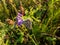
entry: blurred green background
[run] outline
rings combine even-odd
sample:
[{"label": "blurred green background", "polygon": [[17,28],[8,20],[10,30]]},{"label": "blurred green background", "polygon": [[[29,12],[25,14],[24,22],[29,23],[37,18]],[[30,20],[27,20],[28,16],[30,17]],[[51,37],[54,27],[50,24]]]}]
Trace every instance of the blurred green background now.
[{"label": "blurred green background", "polygon": [[[0,45],[60,45],[60,0],[0,0]],[[18,11],[18,9],[19,11],[21,6],[19,5],[22,5],[23,10],[24,8],[25,15],[23,17],[24,20],[29,18],[32,22],[32,29],[31,30],[27,28],[26,27],[23,23],[23,25],[19,27],[18,27],[16,24],[14,28],[14,25],[10,25],[6,20],[6,19],[10,19],[15,22],[16,22],[16,18]]]}]

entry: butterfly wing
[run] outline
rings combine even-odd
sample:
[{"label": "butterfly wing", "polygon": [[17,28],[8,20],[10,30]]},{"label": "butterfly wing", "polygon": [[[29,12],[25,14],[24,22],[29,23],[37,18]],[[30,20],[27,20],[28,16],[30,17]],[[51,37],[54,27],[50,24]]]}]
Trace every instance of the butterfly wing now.
[{"label": "butterfly wing", "polygon": [[31,22],[28,18],[27,20],[23,21],[23,24],[27,27],[25,28],[32,29],[32,20]]}]

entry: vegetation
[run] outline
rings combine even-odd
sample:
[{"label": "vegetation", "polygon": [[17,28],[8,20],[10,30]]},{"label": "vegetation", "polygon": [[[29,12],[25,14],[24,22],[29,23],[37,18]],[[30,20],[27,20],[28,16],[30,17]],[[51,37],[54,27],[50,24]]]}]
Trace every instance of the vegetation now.
[{"label": "vegetation", "polygon": [[[60,3],[59,5],[60,1],[60,0],[0,0],[0,45],[60,45]],[[16,24],[15,25],[16,21],[17,23],[16,18],[18,14],[19,9],[21,11],[23,15],[22,18],[25,22],[28,18],[31,23],[28,23],[28,25],[26,21],[26,23],[19,26]]]}]

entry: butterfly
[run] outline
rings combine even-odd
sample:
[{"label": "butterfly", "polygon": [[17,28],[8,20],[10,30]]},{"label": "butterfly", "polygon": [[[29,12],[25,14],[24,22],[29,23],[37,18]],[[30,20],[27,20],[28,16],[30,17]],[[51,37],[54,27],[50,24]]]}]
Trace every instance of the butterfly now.
[{"label": "butterfly", "polygon": [[31,30],[32,28],[32,20],[31,22],[28,18],[27,20],[23,21],[23,23],[26,27],[27,28]]}]

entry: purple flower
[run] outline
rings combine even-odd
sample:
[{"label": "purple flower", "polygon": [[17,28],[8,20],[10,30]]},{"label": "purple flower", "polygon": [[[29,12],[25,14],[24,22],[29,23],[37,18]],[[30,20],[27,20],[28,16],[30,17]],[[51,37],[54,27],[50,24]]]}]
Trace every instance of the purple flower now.
[{"label": "purple flower", "polygon": [[23,23],[22,14],[18,13],[17,17],[16,18],[18,26],[19,26]]},{"label": "purple flower", "polygon": [[17,16],[22,17],[22,14],[20,13],[17,14],[19,15]]}]

